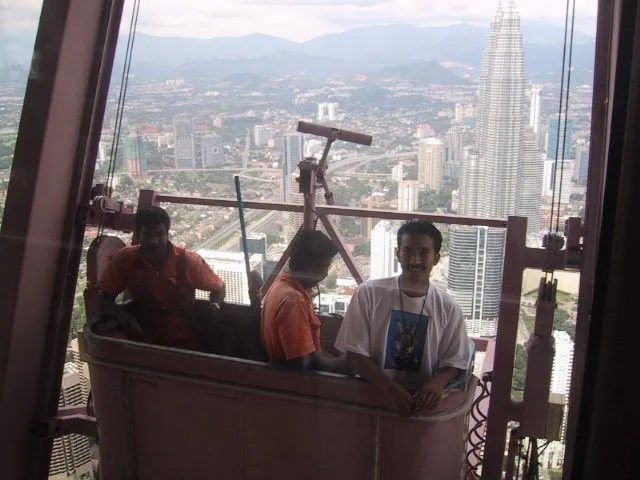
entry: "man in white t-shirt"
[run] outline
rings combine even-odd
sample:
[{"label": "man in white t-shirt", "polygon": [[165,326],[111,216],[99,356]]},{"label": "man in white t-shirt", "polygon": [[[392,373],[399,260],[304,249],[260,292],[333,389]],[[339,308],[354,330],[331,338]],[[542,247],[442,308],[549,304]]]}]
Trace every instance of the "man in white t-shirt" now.
[{"label": "man in white t-shirt", "polygon": [[395,409],[404,417],[435,408],[442,396],[445,386],[467,368],[469,360],[468,338],[462,312],[455,300],[443,290],[430,283],[429,278],[433,266],[439,261],[442,235],[434,225],[426,221],[412,220],[403,224],[397,232],[397,258],[402,268],[401,276],[366,281],[357,288],[345,316],[335,344],[336,348],[347,352],[347,362],[357,374],[383,390],[389,397]]}]

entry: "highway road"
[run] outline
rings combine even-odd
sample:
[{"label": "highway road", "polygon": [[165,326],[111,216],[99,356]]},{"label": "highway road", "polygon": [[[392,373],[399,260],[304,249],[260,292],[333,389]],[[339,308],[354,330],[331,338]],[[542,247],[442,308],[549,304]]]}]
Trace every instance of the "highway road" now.
[{"label": "highway road", "polygon": [[[247,224],[247,233],[261,233],[264,226],[271,222],[275,222],[278,212],[274,211],[260,211],[261,217],[258,214],[258,218],[252,222]],[[231,238],[221,245],[216,248],[219,250],[239,250],[241,233],[240,233],[238,224],[238,230],[237,234],[232,236]]]},{"label": "highway road", "polygon": [[[220,249],[225,250],[238,248],[240,235],[239,222],[237,212],[234,212],[224,226],[213,236],[208,239],[195,249]],[[351,168],[363,163],[395,156],[399,159],[412,156],[418,154],[415,151],[398,154],[362,155],[351,154],[342,160],[330,163],[327,172],[334,175],[342,169]],[[276,212],[271,211],[267,212],[259,210],[251,210],[245,213],[245,218],[248,232],[260,231],[259,229],[265,225],[268,221],[275,221]],[[280,179],[271,180],[265,179],[258,179],[245,174],[249,171],[274,172],[280,172],[280,169],[249,169],[244,171],[245,175],[240,174],[241,178],[265,182],[276,182]],[[229,238],[235,231],[236,233],[233,237]]]}]

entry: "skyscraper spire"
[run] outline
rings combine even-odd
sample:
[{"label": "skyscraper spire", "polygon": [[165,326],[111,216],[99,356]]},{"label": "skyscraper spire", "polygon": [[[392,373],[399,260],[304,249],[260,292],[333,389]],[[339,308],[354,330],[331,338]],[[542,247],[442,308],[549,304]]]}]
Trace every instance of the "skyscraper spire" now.
[{"label": "skyscraper spire", "polygon": [[523,43],[519,19],[514,3],[510,1],[508,12],[498,22],[494,22],[485,50],[479,90],[479,128],[476,133],[476,144],[479,155],[479,185],[484,187],[484,191],[479,193],[483,201],[478,203],[480,211],[463,213],[468,214],[504,218],[514,213],[516,201],[516,186],[518,166],[522,156],[524,125],[524,102],[525,88]]},{"label": "skyscraper spire", "polygon": [[[492,21],[484,53],[478,92],[475,152],[462,160],[460,172],[459,213],[471,216],[506,218],[515,213],[518,196],[518,173],[522,168],[525,115],[525,87],[523,42],[519,18],[514,0],[510,0],[505,12],[500,1]],[[482,227],[452,227],[448,285],[448,290],[460,303],[471,334],[495,335],[500,301],[500,291],[505,238],[504,231]],[[532,153],[529,158],[535,167]]]}]

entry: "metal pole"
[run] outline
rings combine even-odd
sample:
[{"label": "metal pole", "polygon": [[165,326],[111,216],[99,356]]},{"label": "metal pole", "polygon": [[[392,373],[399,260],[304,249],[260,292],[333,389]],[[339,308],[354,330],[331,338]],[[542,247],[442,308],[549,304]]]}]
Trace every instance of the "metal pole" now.
[{"label": "metal pole", "polygon": [[248,286],[250,284],[251,278],[251,270],[247,239],[245,218],[244,215],[244,208],[242,200],[242,195],[239,175],[235,175],[234,177],[238,206],[239,218],[240,222],[242,242]]}]

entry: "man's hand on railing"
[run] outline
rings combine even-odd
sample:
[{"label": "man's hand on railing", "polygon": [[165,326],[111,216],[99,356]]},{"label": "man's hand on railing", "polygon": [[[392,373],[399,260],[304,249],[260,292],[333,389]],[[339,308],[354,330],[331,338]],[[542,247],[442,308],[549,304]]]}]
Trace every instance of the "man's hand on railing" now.
[{"label": "man's hand on railing", "polygon": [[402,417],[410,417],[414,412],[414,399],[410,393],[396,382],[390,381],[385,389],[385,391],[391,403],[393,409]]},{"label": "man's hand on railing", "polygon": [[260,274],[255,270],[250,272],[248,280],[249,297],[250,299],[251,305],[260,305],[263,293],[262,289],[264,285],[264,282]]}]

